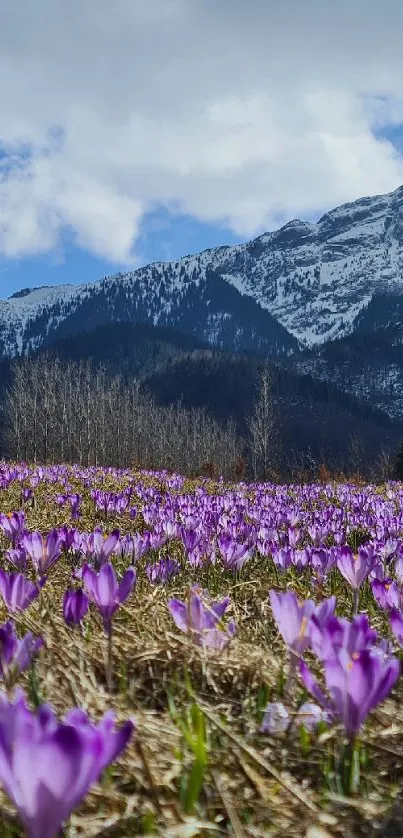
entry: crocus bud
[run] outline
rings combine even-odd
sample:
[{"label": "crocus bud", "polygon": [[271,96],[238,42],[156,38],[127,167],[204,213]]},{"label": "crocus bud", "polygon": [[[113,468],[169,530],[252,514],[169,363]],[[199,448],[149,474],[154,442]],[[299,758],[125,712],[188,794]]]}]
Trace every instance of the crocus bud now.
[{"label": "crocus bud", "polygon": [[80,624],[88,610],[89,604],[89,599],[85,592],[81,589],[67,589],[64,595],[63,602],[63,614],[66,624],[71,625]]}]

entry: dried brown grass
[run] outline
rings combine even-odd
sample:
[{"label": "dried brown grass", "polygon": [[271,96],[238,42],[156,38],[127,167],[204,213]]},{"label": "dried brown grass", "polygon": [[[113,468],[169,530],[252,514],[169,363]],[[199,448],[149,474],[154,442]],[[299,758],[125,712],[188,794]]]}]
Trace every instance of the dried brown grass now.
[{"label": "dried brown grass", "polygon": [[[402,689],[375,714],[366,736],[373,759],[368,778],[368,793],[349,800],[324,792],[322,764],[325,750],[335,733],[331,733],[327,741],[313,741],[309,758],[302,757],[297,735],[279,738],[258,734],[258,693],[263,689],[275,698],[284,660],[284,648],[276,633],[267,604],[268,589],[276,582],[267,566],[252,566],[241,582],[232,582],[229,577],[213,580],[217,594],[231,593],[231,616],[239,626],[235,639],[224,653],[203,653],[175,631],[166,604],[168,595],[184,595],[192,577],[188,571],[165,588],[151,586],[141,571],[136,590],[116,618],[114,634],[114,692],[107,694],[104,672],[105,640],[97,615],[91,613],[89,635],[85,639],[78,630],[67,630],[61,614],[61,598],[72,574],[68,559],[63,559],[54,569],[39,601],[16,621],[18,628],[45,635],[46,647],[36,666],[42,700],[50,702],[61,716],[74,705],[83,707],[95,720],[112,707],[120,720],[134,717],[137,731],[129,747],[72,817],[68,835],[72,837],[154,835],[178,838],[233,835],[237,838],[268,836],[272,838],[387,835],[387,816],[403,775],[403,728]],[[192,757],[184,750],[181,735],[169,712],[169,695],[179,710],[190,704],[188,681],[205,715],[208,735],[209,761],[198,813],[187,817],[180,807],[178,788],[182,774],[188,770]],[[45,531],[67,521],[65,514],[50,501],[58,487],[41,487],[36,491],[37,507],[28,512],[28,527]],[[12,808],[3,796],[3,820],[0,836],[16,835]],[[80,528],[89,530],[99,521],[87,494]],[[19,507],[19,498],[12,488],[1,494],[1,509],[7,512]],[[116,525],[129,532],[134,522],[124,517],[107,523],[108,531]],[[28,675],[21,676],[20,683],[28,689]],[[4,608],[0,608],[0,620],[8,618]]]}]

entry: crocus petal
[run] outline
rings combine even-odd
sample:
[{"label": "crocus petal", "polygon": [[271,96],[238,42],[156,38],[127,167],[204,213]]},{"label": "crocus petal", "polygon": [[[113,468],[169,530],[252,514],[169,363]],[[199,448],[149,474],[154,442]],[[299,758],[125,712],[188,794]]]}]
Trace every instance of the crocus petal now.
[{"label": "crocus petal", "polygon": [[230,635],[226,632],[213,628],[203,632],[201,636],[201,645],[206,648],[210,648],[218,650],[224,649],[228,644],[230,640]]},{"label": "crocus petal", "polygon": [[18,672],[23,672],[29,667],[33,657],[40,649],[44,644],[43,638],[35,638],[29,631],[20,642],[16,655],[14,656],[13,663]]},{"label": "crocus petal", "polygon": [[107,537],[103,543],[101,550],[102,554],[105,559],[108,559],[111,554],[115,548],[119,540],[120,534],[119,530],[115,530]]},{"label": "crocus petal", "polygon": [[119,602],[122,603],[126,600],[132,591],[135,584],[136,578],[136,573],[134,568],[130,567],[123,576],[118,589],[118,594]]},{"label": "crocus petal", "polygon": [[205,628],[213,628],[216,624],[223,616],[230,602],[229,595],[222,600],[218,602],[214,602],[210,605],[205,606],[206,615],[205,616]]},{"label": "crocus petal", "polygon": [[284,733],[287,729],[290,723],[289,712],[282,702],[278,702],[267,703],[260,729],[261,732],[275,734]]},{"label": "crocus petal", "polygon": [[319,705],[309,702],[305,702],[299,709],[294,719],[294,723],[297,727],[303,725],[308,731],[314,731],[320,722],[325,720],[326,714]]},{"label": "crocus petal", "polygon": [[82,581],[85,587],[89,594],[93,599],[95,598],[96,590],[97,576],[94,570],[87,565],[84,565],[81,570],[81,575]]},{"label": "crocus petal", "polygon": [[313,696],[320,705],[326,709],[331,710],[331,706],[324,693],[319,686],[311,671],[305,662],[301,660],[299,663],[299,671],[305,687]]},{"label": "crocus petal", "polygon": [[118,590],[116,576],[113,566],[106,562],[101,568],[97,577],[96,592],[96,601],[99,606],[108,606],[115,601]]},{"label": "crocus petal", "polygon": [[194,594],[190,597],[189,608],[189,617],[191,629],[200,635],[204,631],[205,627],[205,619],[204,615],[205,613],[202,601],[200,597],[196,594]]},{"label": "crocus petal", "polygon": [[189,629],[189,621],[188,610],[186,604],[177,599],[172,598],[168,602],[168,607],[170,611],[172,617],[177,627],[186,633]]}]

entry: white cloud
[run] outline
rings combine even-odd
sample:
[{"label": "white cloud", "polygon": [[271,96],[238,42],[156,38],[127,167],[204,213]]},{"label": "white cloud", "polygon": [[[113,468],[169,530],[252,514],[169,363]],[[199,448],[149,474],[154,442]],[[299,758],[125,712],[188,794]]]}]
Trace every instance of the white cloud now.
[{"label": "white cloud", "polygon": [[362,195],[390,191],[403,183],[403,157],[380,133],[385,127],[403,124],[403,7],[400,0],[338,0],[337,4],[318,0],[282,0],[282,4],[258,0],[118,0],[40,0],[21,6],[13,0],[0,0],[0,252],[11,258],[56,249],[63,229],[67,228],[81,247],[122,264],[133,264],[143,215],[159,205],[231,228],[242,237],[277,226],[279,218],[306,217]]}]

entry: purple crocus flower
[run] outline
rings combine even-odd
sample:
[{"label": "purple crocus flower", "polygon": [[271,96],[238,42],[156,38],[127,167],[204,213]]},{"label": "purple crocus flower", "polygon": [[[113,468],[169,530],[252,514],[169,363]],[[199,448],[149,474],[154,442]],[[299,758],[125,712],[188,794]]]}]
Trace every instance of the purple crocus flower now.
[{"label": "purple crocus flower", "polygon": [[388,578],[383,580],[377,579],[372,579],[371,586],[374,597],[379,606],[384,610],[392,609],[393,608],[398,609],[400,606],[401,594],[394,580]]},{"label": "purple crocus flower", "polygon": [[312,617],[309,627],[309,635],[311,647],[316,656],[322,661],[329,658],[347,655],[348,660],[355,654],[368,647],[372,647],[378,638],[377,632],[371,628],[367,616],[363,614],[354,616],[351,622],[344,618],[338,618],[332,615],[327,621],[321,624],[315,613]]},{"label": "purple crocus flower", "polygon": [[58,529],[54,529],[44,538],[40,532],[25,533],[21,541],[22,545],[31,559],[38,576],[42,578],[60,557],[63,546],[63,537]]},{"label": "purple crocus flower", "polygon": [[33,657],[43,645],[43,639],[34,637],[30,631],[20,640],[16,634],[15,629],[14,622],[10,620],[0,626],[0,674],[4,681],[8,681],[13,674],[17,675],[28,668]]},{"label": "purple crocus flower", "polygon": [[230,537],[225,535],[218,539],[218,544],[221,555],[221,558],[225,568],[234,571],[240,571],[246,562],[251,558],[253,551],[248,544],[240,544]]},{"label": "purple crocus flower", "polygon": [[16,547],[25,529],[25,513],[22,511],[19,512],[15,512],[9,515],[0,512],[0,526],[7,538],[12,542],[12,546]]},{"label": "purple crocus flower", "polygon": [[74,547],[76,543],[77,534],[77,530],[73,527],[69,527],[68,525],[63,525],[59,530],[60,537],[63,543],[63,545],[66,551],[70,550],[70,548]]},{"label": "purple crocus flower", "polygon": [[30,488],[23,488],[22,491],[22,499],[23,503],[25,503],[32,499],[34,494],[32,489]]},{"label": "purple crocus flower", "polygon": [[140,560],[145,553],[150,549],[150,543],[151,533],[147,531],[141,534],[138,532],[134,533],[132,537],[133,549],[133,562]]},{"label": "purple crocus flower", "polygon": [[103,622],[105,633],[109,634],[111,631],[112,618],[118,608],[128,597],[132,591],[136,580],[136,571],[131,567],[125,572],[120,583],[118,584],[113,566],[109,563],[104,563],[98,574],[87,565],[83,565],[82,580],[85,588],[92,602],[96,605],[100,612]]},{"label": "purple crocus flower", "polygon": [[35,714],[28,708],[23,692],[19,691],[12,702],[4,695],[0,695],[0,781],[16,807],[29,838],[56,838],[60,829],[108,764],[119,756],[126,746],[133,732],[133,723],[129,721],[115,730],[113,714],[107,714],[98,726],[93,725],[81,710],[74,710],[60,723],[50,706],[42,705]]},{"label": "purple crocus flower", "polygon": [[374,557],[371,551],[369,551],[362,547],[359,547],[358,554],[354,554],[350,547],[344,546],[339,549],[339,553],[337,561],[337,566],[339,570],[354,591],[357,591],[371,572],[374,562]]},{"label": "purple crocus flower", "polygon": [[172,539],[180,537],[181,533],[181,529],[180,525],[177,521],[168,518],[168,519],[162,521],[162,529],[168,539]]},{"label": "purple crocus flower", "polygon": [[154,584],[165,584],[176,575],[180,572],[180,564],[174,560],[167,558],[162,558],[155,564],[151,563],[147,564],[145,570],[150,582]]},{"label": "purple crocus flower", "polygon": [[25,570],[27,563],[27,553],[25,549],[21,547],[12,548],[5,551],[5,556],[8,560],[12,564],[20,571]]},{"label": "purple crocus flower", "polygon": [[159,550],[168,540],[166,535],[164,531],[156,528],[150,535],[149,539],[150,549],[155,550]]},{"label": "purple crocus flower", "polygon": [[70,495],[69,499],[71,506],[71,515],[72,519],[77,519],[81,517],[82,495],[75,493]]},{"label": "purple crocus flower", "polygon": [[399,583],[399,584],[403,584],[403,556],[400,552],[395,561],[394,568],[394,569],[396,577]]},{"label": "purple crocus flower", "polygon": [[323,600],[320,604],[316,606],[312,617],[315,621],[317,625],[321,627],[325,625],[331,617],[333,617],[336,604],[336,596],[332,596]]},{"label": "purple crocus flower", "polygon": [[294,719],[294,725],[297,727],[304,726],[308,731],[312,732],[316,730],[320,722],[329,722],[331,718],[330,714],[324,710],[317,704],[310,702],[304,702],[299,709]]},{"label": "purple crocus flower", "polygon": [[260,732],[274,734],[284,733],[290,725],[290,718],[288,710],[282,702],[270,702],[265,706],[264,714],[260,728]]},{"label": "purple crocus flower", "polygon": [[193,528],[189,529],[182,527],[181,534],[182,540],[186,550],[190,551],[194,549],[201,540],[202,538],[202,533],[198,531]]},{"label": "purple crocus flower", "polygon": [[89,604],[89,599],[86,593],[81,589],[70,589],[66,590],[63,600],[63,614],[66,624],[71,625],[80,624],[88,610]]},{"label": "purple crocus flower", "polygon": [[399,661],[393,657],[382,656],[367,648],[353,654],[347,665],[336,657],[324,661],[324,672],[326,687],[331,699],[327,699],[305,662],[300,661],[300,673],[305,686],[315,699],[331,716],[342,723],[349,738],[353,738],[359,731],[370,711],[379,703],[387,697],[397,680],[400,670]]},{"label": "purple crocus flower", "polygon": [[119,757],[120,754],[126,745],[134,729],[134,723],[131,721],[124,723],[120,728],[116,729],[116,714],[112,711],[107,711],[101,720],[97,725],[93,725],[84,711],[79,708],[74,708],[64,717],[64,723],[69,724],[73,726],[84,734],[90,734],[93,729],[101,733],[103,738],[103,752],[100,762],[100,772],[102,773],[109,764]]},{"label": "purple crocus flower", "polygon": [[235,633],[235,626],[233,622],[229,623],[226,630],[220,629],[219,624],[230,602],[229,596],[218,602],[210,602],[206,594],[197,584],[190,589],[188,601],[184,602],[177,599],[169,599],[168,606],[172,617],[177,627],[188,634],[195,644],[204,648],[209,647],[223,650]]},{"label": "purple crocus flower", "polygon": [[105,537],[101,529],[97,528],[91,533],[90,533],[85,543],[82,544],[82,548],[88,558],[93,559],[98,567],[106,563],[118,544],[120,534],[119,530],[115,530]]},{"label": "purple crocus flower", "polygon": [[38,586],[27,579],[20,573],[7,573],[0,567],[0,593],[9,611],[13,612],[25,610],[39,594],[39,590]]},{"label": "purple crocus flower", "polygon": [[300,601],[293,592],[290,591],[283,593],[270,590],[269,597],[274,619],[278,629],[284,641],[290,650],[299,656],[309,645],[309,639],[308,628],[310,619],[315,610],[315,603],[311,600]]},{"label": "purple crocus flower", "polygon": [[280,548],[273,551],[272,554],[273,561],[276,566],[282,570],[286,570],[292,564],[293,558],[293,552],[291,548],[288,547],[284,548]]}]

